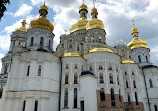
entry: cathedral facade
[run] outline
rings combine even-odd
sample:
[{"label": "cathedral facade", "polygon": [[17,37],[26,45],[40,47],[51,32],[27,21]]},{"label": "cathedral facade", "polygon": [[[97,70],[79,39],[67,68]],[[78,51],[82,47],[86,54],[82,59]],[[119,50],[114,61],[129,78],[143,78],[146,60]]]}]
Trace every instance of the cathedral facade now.
[{"label": "cathedral facade", "polygon": [[[48,8],[45,4],[40,7],[39,12],[40,16],[38,18],[31,20],[29,29],[25,28],[26,20],[23,19],[22,26],[14,31],[11,36],[11,42],[9,51],[2,59],[2,63],[1,78],[4,82],[1,81],[1,87],[3,87],[3,94],[0,103],[0,111],[158,111],[158,67],[153,65],[150,60],[150,50],[147,46],[147,42],[139,38],[137,29],[133,24],[132,33],[133,39],[128,45],[124,44],[119,44],[113,47],[108,45],[107,46],[106,33],[103,22],[97,18],[98,13],[97,8],[94,7],[91,11],[92,20],[87,20],[88,9],[84,2],[79,8],[80,19],[70,27],[70,34],[65,34],[60,36],[60,42],[55,51],[53,51],[53,40],[55,35],[53,33],[54,26],[46,17],[48,13]],[[6,85],[6,79],[7,77],[7,83]]]}]

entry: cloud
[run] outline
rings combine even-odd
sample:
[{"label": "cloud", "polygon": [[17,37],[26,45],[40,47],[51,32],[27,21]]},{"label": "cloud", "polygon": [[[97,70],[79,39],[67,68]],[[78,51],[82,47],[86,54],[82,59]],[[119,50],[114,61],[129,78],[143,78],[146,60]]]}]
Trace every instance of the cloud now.
[{"label": "cloud", "polygon": [[16,17],[19,16],[24,16],[30,14],[30,12],[34,9],[32,7],[26,4],[23,4],[18,10],[15,14],[14,16]]},{"label": "cloud", "polygon": [[10,42],[10,35],[0,35],[0,53],[5,51],[8,50],[9,50]]}]

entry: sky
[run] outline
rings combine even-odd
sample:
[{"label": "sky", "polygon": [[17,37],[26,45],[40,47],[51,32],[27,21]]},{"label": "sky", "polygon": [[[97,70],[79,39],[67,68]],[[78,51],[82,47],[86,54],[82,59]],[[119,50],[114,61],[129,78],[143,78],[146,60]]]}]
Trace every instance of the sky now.
[{"label": "sky", "polygon": [[[107,34],[106,36],[108,46],[111,42],[115,43],[111,46],[115,46],[117,44],[117,40],[123,39],[123,41],[129,43],[132,39],[131,31],[132,27],[132,17],[134,20],[135,25],[138,29],[140,38],[147,41],[148,45],[150,49],[151,60],[154,65],[158,65],[158,10],[158,0],[95,0],[95,6],[98,10],[98,19],[102,20],[104,24]],[[0,59],[7,53],[9,48],[10,42],[10,36],[13,31],[21,26],[21,21],[25,18],[27,22],[27,28],[29,28],[29,24],[31,20],[39,16],[39,10],[40,6],[44,4],[44,0],[10,0],[11,4],[7,5],[7,10],[4,14],[4,16],[0,22]],[[58,44],[60,35],[64,34],[66,29],[68,35],[71,25],[79,20],[79,6],[84,2],[81,0],[45,0],[46,4],[49,8],[47,18],[54,25],[54,29],[53,33],[55,34],[54,43],[54,51]],[[94,6],[93,4],[93,0],[84,0],[86,5],[88,6],[88,20],[92,19],[91,18],[91,10]],[[0,69],[1,67],[1,61],[0,63]],[[118,43],[121,44],[121,42]]]}]

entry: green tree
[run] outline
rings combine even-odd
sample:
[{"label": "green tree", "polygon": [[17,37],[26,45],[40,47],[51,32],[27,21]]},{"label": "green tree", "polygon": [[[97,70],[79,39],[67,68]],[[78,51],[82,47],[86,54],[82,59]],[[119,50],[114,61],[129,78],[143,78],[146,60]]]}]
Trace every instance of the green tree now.
[{"label": "green tree", "polygon": [[0,0],[0,21],[3,16],[5,11],[7,10],[6,5],[10,3],[10,0]]}]

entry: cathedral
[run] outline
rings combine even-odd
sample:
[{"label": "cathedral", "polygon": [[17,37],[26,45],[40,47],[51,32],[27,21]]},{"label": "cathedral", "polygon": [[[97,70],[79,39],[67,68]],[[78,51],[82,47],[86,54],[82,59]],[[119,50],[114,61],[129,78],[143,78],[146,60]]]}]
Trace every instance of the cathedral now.
[{"label": "cathedral", "polygon": [[114,46],[107,45],[106,35],[106,31],[104,28],[104,23],[98,19],[98,12],[95,6],[91,11],[91,20],[87,20],[88,9],[87,5],[83,3],[79,8],[80,19],[70,27],[70,33],[61,35],[60,38],[60,42],[55,51],[53,48],[53,40],[55,36],[53,32],[54,26],[46,17],[48,13],[48,8],[45,4],[40,7],[39,12],[39,17],[32,20],[29,24],[29,29],[26,28],[26,20],[24,19],[21,27],[12,32],[10,47],[8,52],[2,59],[2,66],[0,78],[0,84],[3,89],[2,97],[0,100],[0,111],[158,111],[158,67],[152,64],[150,60],[150,50],[147,46],[147,42],[138,36],[139,33],[134,24],[131,32],[132,37],[131,38],[131,42],[127,44],[118,44]]}]

